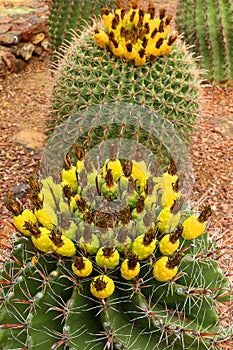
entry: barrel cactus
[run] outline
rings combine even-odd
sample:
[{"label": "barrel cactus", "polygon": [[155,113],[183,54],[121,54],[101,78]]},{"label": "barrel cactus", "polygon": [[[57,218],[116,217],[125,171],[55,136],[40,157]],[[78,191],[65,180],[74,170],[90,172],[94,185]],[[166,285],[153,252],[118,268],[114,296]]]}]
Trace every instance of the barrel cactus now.
[{"label": "barrel cactus", "polygon": [[[215,259],[219,254],[219,248],[208,237],[206,222],[212,211],[208,206],[193,214],[183,200],[175,163],[171,161],[169,168],[162,174],[158,174],[147,154],[129,150],[132,157],[127,159],[111,142],[103,152],[101,143],[97,148],[97,158],[91,156],[91,143],[80,143],[80,138],[64,157],[62,169],[51,176],[32,175],[29,179],[30,191],[28,195],[31,204],[27,210],[17,198],[9,197],[5,204],[13,214],[14,225],[20,235],[9,258],[1,272],[1,326],[0,339],[1,349],[92,349],[148,349],[152,350],[175,349],[225,349],[230,347],[232,331],[221,326],[219,312],[220,304],[230,300],[230,283]],[[80,129],[78,121],[76,127]]]},{"label": "barrel cactus", "polygon": [[99,15],[102,6],[114,7],[116,1],[112,0],[52,0],[48,24],[50,41],[51,41],[51,52],[53,56],[57,50],[58,52],[60,46],[64,40],[70,41],[70,30],[72,29],[76,31],[80,30],[84,24],[84,20],[86,21],[90,21],[90,19],[96,15]]},{"label": "barrel cactus", "polygon": [[170,24],[172,17],[162,8],[157,15],[156,10],[151,4],[145,12],[137,6],[134,1],[129,11],[119,7],[114,13],[105,7],[103,11],[103,20],[94,22],[92,26],[84,28],[80,34],[73,33],[70,45],[64,45],[65,56],[55,65],[54,74],[55,78],[48,129],[53,130],[56,125],[80,110],[93,104],[105,104],[111,102],[127,102],[145,106],[154,110],[165,118],[173,122],[183,139],[188,141],[196,121],[198,112],[199,86],[198,71],[193,60],[186,47],[177,37]]},{"label": "barrel cactus", "polygon": [[203,74],[203,78],[214,81],[218,83],[227,83],[232,84],[233,78],[233,36],[232,32],[233,24],[233,5],[232,1],[226,1],[212,0],[202,1],[180,0],[179,3],[177,13],[177,26],[180,33],[184,33],[185,40],[189,45],[193,45],[192,49],[195,56],[200,56],[200,61],[201,67],[205,70]]}]

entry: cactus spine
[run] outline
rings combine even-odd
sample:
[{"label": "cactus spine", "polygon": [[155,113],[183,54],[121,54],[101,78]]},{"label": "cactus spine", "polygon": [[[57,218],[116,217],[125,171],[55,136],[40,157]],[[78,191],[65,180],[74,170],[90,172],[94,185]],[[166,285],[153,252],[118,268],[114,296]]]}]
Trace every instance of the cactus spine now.
[{"label": "cactus spine", "polygon": [[[122,36],[124,32],[127,50],[131,50],[132,45],[132,53],[124,51],[130,61],[124,58],[116,58],[113,53],[98,46],[94,40],[94,36],[97,37],[97,42],[101,43],[101,34],[98,38],[98,31],[103,32],[103,21],[97,22],[91,27],[83,29],[82,35],[73,34],[71,46],[63,48],[66,52],[65,57],[59,61],[54,73],[55,78],[49,127],[50,129],[83,108],[95,104],[105,104],[109,102],[122,102],[135,103],[152,109],[172,122],[184,140],[188,140],[197,118],[199,87],[198,72],[193,61],[184,44],[179,39],[174,43],[169,54],[163,56],[159,49],[169,41],[170,49],[175,37],[169,31],[169,24],[165,26],[165,22],[170,23],[171,17],[161,10],[158,16],[154,15],[155,8],[149,7],[149,12],[139,12],[141,17],[134,15],[134,21],[139,18],[144,27],[137,27],[138,23],[134,32],[128,32],[132,37],[127,43],[127,31],[121,31]],[[115,14],[107,11],[103,16],[106,23],[113,26],[114,30],[105,35],[117,45],[116,39],[110,38],[119,30],[118,26],[125,27],[119,22],[117,26],[113,19]],[[144,65],[137,66],[134,62],[145,59],[145,54],[149,57]],[[128,18],[139,9],[131,9],[126,14]],[[139,52],[134,51],[134,43],[137,39],[135,46],[139,46]],[[148,24],[150,20],[150,12],[153,19],[153,25]],[[137,38],[137,34],[143,36],[142,40]],[[115,16],[119,17],[119,8]],[[154,43],[150,48],[149,42]],[[157,51],[159,57],[155,57]]]},{"label": "cactus spine", "polygon": [[[160,198],[164,192],[171,193],[173,180],[178,177],[170,169],[159,178],[149,170],[149,162],[112,158],[111,152],[98,171],[95,164],[91,162],[80,143],[75,149],[71,149],[65,160],[65,166],[76,166],[78,182],[76,189],[71,190],[72,178],[61,179],[62,194],[58,189],[58,184],[50,177],[41,181],[35,177],[30,179],[32,203],[48,186],[53,195],[59,228],[55,226],[49,230],[39,222],[30,224],[30,216],[24,216],[24,224],[31,234],[24,234],[15,242],[13,252],[1,272],[1,312],[0,317],[1,325],[0,340],[1,350],[24,348],[41,350],[45,347],[51,349],[140,349],[155,350],[170,349],[183,350],[188,348],[193,350],[212,349],[216,350],[229,345],[230,330],[226,330],[220,325],[218,311],[220,303],[230,300],[230,284],[215,260],[219,251],[211,241],[206,232],[193,239],[185,240],[183,232],[189,225],[193,225],[191,218],[202,221],[208,218],[211,209],[205,209],[198,217],[186,212],[183,207],[179,225],[162,233],[156,219],[164,208]],[[33,244],[33,238],[39,235],[49,237],[51,244],[49,251],[43,252]],[[67,235],[64,223],[59,221],[62,212],[62,221],[74,222],[77,227],[71,240]],[[160,245],[167,246],[163,239],[168,234],[173,241],[179,240],[179,244],[171,252],[169,241],[164,255]],[[16,217],[14,197],[6,205]],[[151,220],[151,203],[156,197],[154,216]],[[43,198],[43,207],[51,198],[48,192]],[[64,214],[65,203],[69,209]]]},{"label": "cactus spine", "polygon": [[102,6],[109,6],[111,9],[114,5],[115,1],[113,0],[53,0],[51,6],[50,10],[50,14],[48,23],[49,27],[49,33],[51,45],[51,50],[52,56],[57,51],[64,40],[69,41],[71,40],[71,36],[69,32],[72,29],[76,31],[80,30],[85,23],[83,20],[89,21],[94,15],[98,16],[100,12]]},{"label": "cactus spine", "polygon": [[181,0],[179,2],[177,14],[177,26],[180,33],[184,33],[186,42],[190,45],[193,45],[192,50],[195,56],[201,56],[200,61],[201,66],[205,71],[203,74],[203,78],[214,81],[218,83],[227,83],[232,84],[233,76],[233,36],[232,32],[233,22],[233,6],[232,1],[224,0],[225,1],[215,0],[195,1]]}]

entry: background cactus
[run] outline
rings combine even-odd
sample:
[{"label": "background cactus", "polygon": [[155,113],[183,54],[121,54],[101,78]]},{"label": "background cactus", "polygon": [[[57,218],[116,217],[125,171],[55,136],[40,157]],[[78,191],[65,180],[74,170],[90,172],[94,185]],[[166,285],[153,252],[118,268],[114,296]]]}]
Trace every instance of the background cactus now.
[{"label": "background cactus", "polygon": [[64,40],[70,41],[71,37],[69,32],[71,28],[76,31],[80,30],[85,23],[83,20],[89,21],[94,15],[98,16],[101,11],[101,7],[107,7],[113,8],[115,4],[115,0],[53,0],[51,5],[48,26],[49,30],[49,34],[51,45],[51,53],[53,56],[55,52],[58,51],[60,46]]},{"label": "background cactus", "polygon": [[[83,29],[82,35],[73,34],[71,45],[62,47],[66,52],[65,57],[60,60],[54,72],[55,79],[49,125],[50,129],[81,109],[92,104],[104,104],[115,101],[122,102],[137,103],[152,109],[174,123],[181,136],[187,141],[193,129],[197,116],[198,108],[199,86],[198,73],[193,60],[186,47],[180,40],[176,41],[171,52],[167,55],[159,57],[153,63],[149,62],[142,66],[136,66],[131,62],[116,57],[105,49],[100,48],[94,41],[95,29],[103,26],[102,22],[96,22],[93,26]],[[158,27],[161,21],[170,16],[156,21]],[[160,33],[158,29],[158,38]]]},{"label": "background cactus", "polygon": [[[1,272],[1,321],[0,344],[2,349],[78,349],[158,349],[223,349],[230,347],[232,330],[221,327],[218,312],[220,303],[230,300],[230,284],[215,260],[220,251],[205,231],[205,222],[209,215],[209,209],[196,216],[180,205],[174,206],[174,198],[180,198],[181,194],[174,184],[178,178],[173,163],[163,176],[158,176],[151,170],[150,161],[113,158],[112,148],[106,158],[98,169],[98,158],[95,163],[84,145],[79,143],[66,155],[60,181],[56,183],[51,177],[40,180],[35,176],[30,178],[32,213],[39,221],[35,224],[27,212],[13,197],[7,201],[7,206],[21,222],[20,230],[29,230],[14,245],[14,249]],[[44,209],[43,214],[38,215],[37,201]],[[56,224],[52,221],[51,210],[56,214]],[[76,226],[74,231],[68,230],[72,223]],[[97,154],[104,154],[100,145]],[[186,240],[187,232],[194,232]],[[164,247],[168,250],[165,256]]]},{"label": "background cactus", "polygon": [[202,76],[208,80],[212,80],[218,83],[225,82],[232,84],[233,76],[233,36],[232,32],[233,24],[233,5],[232,1],[226,1],[212,0],[202,1],[180,0],[179,3],[177,13],[177,26],[180,34],[184,32],[185,41],[190,45],[195,45],[191,48],[196,57],[200,56],[200,62],[201,66],[205,71]]}]

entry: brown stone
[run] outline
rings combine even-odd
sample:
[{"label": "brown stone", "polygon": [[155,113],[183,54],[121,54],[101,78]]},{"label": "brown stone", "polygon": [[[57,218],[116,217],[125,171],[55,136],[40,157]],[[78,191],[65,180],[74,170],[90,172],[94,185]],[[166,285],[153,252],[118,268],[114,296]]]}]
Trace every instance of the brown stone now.
[{"label": "brown stone", "polygon": [[5,64],[1,58],[0,59],[0,78],[5,78],[7,73],[7,70]]},{"label": "brown stone", "polygon": [[13,72],[15,68],[16,57],[10,52],[3,52],[2,54],[0,53],[2,61],[4,62],[6,67],[9,72]]},{"label": "brown stone", "polygon": [[42,47],[40,46],[35,46],[34,49],[34,53],[39,56],[41,56],[41,55],[43,51]]},{"label": "brown stone", "polygon": [[28,24],[26,27],[25,25],[23,30],[22,37],[22,41],[30,41],[32,36],[32,34],[28,28]]},{"label": "brown stone", "polygon": [[13,17],[8,16],[6,17],[0,18],[0,24],[7,24],[11,22],[12,18]]},{"label": "brown stone", "polygon": [[11,52],[11,47],[7,47],[2,45],[0,45],[0,56],[2,52]]},{"label": "brown stone", "polygon": [[0,24],[0,34],[4,34],[11,30],[12,29],[12,25],[7,23],[8,24]]},{"label": "brown stone", "polygon": [[39,17],[38,20],[32,23],[30,23],[30,32],[33,34],[37,34],[43,32],[47,32],[47,20],[43,15],[40,19]]},{"label": "brown stone", "polygon": [[30,149],[35,150],[43,149],[46,137],[44,134],[37,131],[33,129],[26,129],[28,130],[23,130],[14,135],[13,138],[14,141],[17,142],[25,147]]},{"label": "brown stone", "polygon": [[22,35],[22,32],[18,31],[12,31],[2,34],[0,34],[0,45],[10,45],[18,43],[21,39]]},{"label": "brown stone", "polygon": [[15,73],[18,73],[25,69],[25,68],[27,65],[27,63],[21,59],[17,58],[19,59],[16,59],[15,66]]},{"label": "brown stone", "polygon": [[18,46],[17,45],[13,45],[7,46],[0,45],[0,52],[10,52],[16,55],[18,50]]},{"label": "brown stone", "polygon": [[45,37],[45,34],[43,33],[39,33],[37,34],[32,37],[32,38],[31,42],[35,45],[36,45],[43,41]]},{"label": "brown stone", "polygon": [[0,34],[0,44],[6,45],[10,45],[15,43],[17,42],[14,36],[10,33],[3,33],[5,34]]},{"label": "brown stone", "polygon": [[21,45],[20,46],[18,51],[17,54],[20,55],[27,61],[30,59],[33,53],[35,47],[34,46],[32,43],[28,42],[29,43],[25,43]]},{"label": "brown stone", "polygon": [[41,46],[45,51],[49,51],[50,47],[50,43],[48,38],[46,38],[41,42]]}]

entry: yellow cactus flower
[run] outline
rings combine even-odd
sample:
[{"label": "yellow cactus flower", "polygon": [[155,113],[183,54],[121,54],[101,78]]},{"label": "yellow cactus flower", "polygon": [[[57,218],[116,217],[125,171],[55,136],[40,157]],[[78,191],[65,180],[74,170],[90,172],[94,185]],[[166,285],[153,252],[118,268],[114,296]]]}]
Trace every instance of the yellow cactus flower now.
[{"label": "yellow cactus flower", "polygon": [[180,243],[179,238],[182,234],[183,230],[183,228],[179,226],[178,227],[175,232],[171,233],[172,234],[167,234],[160,240],[159,247],[161,254],[166,255],[170,255],[174,253],[179,247]]},{"label": "yellow cactus flower", "polygon": [[31,235],[29,231],[23,228],[25,224],[25,223],[30,221],[34,223],[37,223],[37,218],[32,212],[27,209],[25,209],[20,215],[16,216],[14,216],[13,221],[15,226],[19,231],[25,235]]},{"label": "yellow cactus flower", "polygon": [[110,169],[113,177],[113,179],[116,183],[122,174],[122,167],[121,163],[119,159],[109,160],[107,159],[104,164],[103,169],[103,174],[104,178],[105,178],[107,174],[107,170]]},{"label": "yellow cactus flower", "polygon": [[79,277],[88,277],[92,272],[93,268],[92,263],[88,258],[84,257],[79,257],[75,256],[72,265],[72,271]]},{"label": "yellow cactus flower", "polygon": [[151,61],[151,57],[161,56],[167,54],[171,49],[176,37],[170,35],[169,37],[171,16],[166,16],[165,10],[161,10],[158,18],[155,18],[155,9],[152,4],[148,6],[148,11],[146,12],[134,5],[128,12],[123,8],[117,9],[114,14],[108,9],[103,9],[103,22],[105,29],[105,31],[96,28],[94,35],[95,42],[103,49],[107,48],[111,50],[116,57],[120,57],[134,62],[138,66],[144,65],[147,61]]},{"label": "yellow cactus flower", "polygon": [[173,175],[167,172],[165,172],[162,177],[160,184],[160,188],[162,188],[162,190],[165,190],[169,188],[170,190],[172,187],[172,185],[176,183],[178,179],[178,175]]},{"label": "yellow cactus flower", "polygon": [[55,212],[50,206],[45,203],[44,203],[41,208],[37,209],[35,207],[34,211],[35,215],[40,223],[40,224],[49,229],[51,229],[55,226],[54,225],[56,226],[58,222],[57,216]]},{"label": "yellow cactus flower", "polygon": [[47,229],[43,227],[39,228],[40,234],[39,236],[32,235],[31,239],[34,246],[39,250],[45,253],[51,252],[53,250],[52,247],[52,243],[50,238],[49,237],[50,231]]},{"label": "yellow cactus flower", "polygon": [[127,280],[131,280],[137,276],[139,274],[140,270],[140,265],[138,261],[137,260],[137,256],[135,255],[131,255],[123,261],[120,269],[122,277]]},{"label": "yellow cactus flower", "polygon": [[173,205],[174,201],[178,199],[180,197],[180,193],[175,191],[171,188],[165,188],[163,192],[161,198],[161,205],[164,207],[171,207]]},{"label": "yellow cactus flower", "polygon": [[114,248],[107,248],[101,247],[98,251],[96,255],[96,263],[102,268],[107,267],[105,268],[112,269],[113,269],[119,265],[119,261],[120,257],[119,252]]},{"label": "yellow cactus flower", "polygon": [[25,235],[30,236],[31,236],[31,232],[25,227],[25,223],[30,222],[34,224],[38,223],[37,222],[37,218],[32,212],[27,209],[24,209],[18,200],[14,197],[8,197],[5,204],[7,209],[14,214],[13,221],[15,226],[19,231]]},{"label": "yellow cactus flower", "polygon": [[26,222],[24,226],[31,234],[31,239],[34,246],[39,250],[45,253],[51,252],[53,250],[52,247],[52,243],[50,237],[49,239],[50,232],[51,231],[44,227],[38,227],[37,223],[30,222]]},{"label": "yellow cactus flower", "polygon": [[206,228],[206,223],[205,221],[210,217],[211,213],[211,208],[208,206],[204,208],[204,209],[199,216],[195,215],[192,215],[186,219],[184,221],[182,225],[183,226],[183,230],[182,237],[187,240],[190,240],[198,237],[202,234],[203,234]]},{"label": "yellow cactus flower", "polygon": [[52,242],[52,248],[54,252],[62,256],[71,257],[75,256],[76,250],[75,246],[71,239],[62,234],[63,233],[56,228],[55,227],[52,231],[51,229],[51,235],[49,236]]},{"label": "yellow cactus flower", "polygon": [[109,9],[104,9],[103,17],[104,25],[107,31],[110,31],[112,26],[112,21],[114,17],[114,16]]},{"label": "yellow cactus flower", "polygon": [[171,208],[169,207],[165,207],[165,208],[161,210],[157,218],[158,224],[158,228],[161,233],[166,233],[174,231],[174,230],[177,226],[180,220],[181,214],[182,213],[178,212],[175,214],[173,214]]},{"label": "yellow cactus flower", "polygon": [[98,276],[97,276],[91,281],[90,288],[92,295],[99,299],[104,299],[110,297],[113,293],[115,289],[114,281],[109,277],[105,275],[100,275]]},{"label": "yellow cactus flower", "polygon": [[62,170],[62,185],[63,187],[68,185],[74,191],[76,191],[78,186],[77,175],[77,168],[74,166],[73,166],[70,158],[69,155],[66,155],[64,159],[64,163],[63,164],[64,168]]},{"label": "yellow cactus flower", "polygon": [[167,256],[164,256],[158,259],[155,263],[153,269],[153,275],[156,280],[160,282],[165,282],[169,280],[175,276],[177,274],[178,270],[178,266],[182,258],[182,254],[178,254],[173,258],[171,258]]},{"label": "yellow cactus flower", "polygon": [[63,169],[62,170],[62,186],[69,185],[72,189],[73,190],[77,190],[78,185],[76,173],[77,170],[75,166],[72,166],[69,170]]},{"label": "yellow cactus flower", "polygon": [[132,175],[138,186],[140,186],[140,189],[143,191],[147,184],[148,174],[147,167],[144,161],[136,162],[135,160],[132,164]]},{"label": "yellow cactus flower", "polygon": [[103,49],[105,49],[109,43],[109,39],[107,34],[102,30],[100,30],[96,29],[95,31],[94,38],[97,45]]},{"label": "yellow cactus flower", "polygon": [[76,168],[79,174],[80,173],[81,173],[85,168],[84,160],[78,160],[76,164]]},{"label": "yellow cactus flower", "polygon": [[156,242],[155,237],[156,230],[154,227],[147,232],[146,233],[139,236],[135,239],[132,245],[132,253],[136,255],[137,255],[138,259],[140,260],[148,258],[154,251],[156,246]]}]

